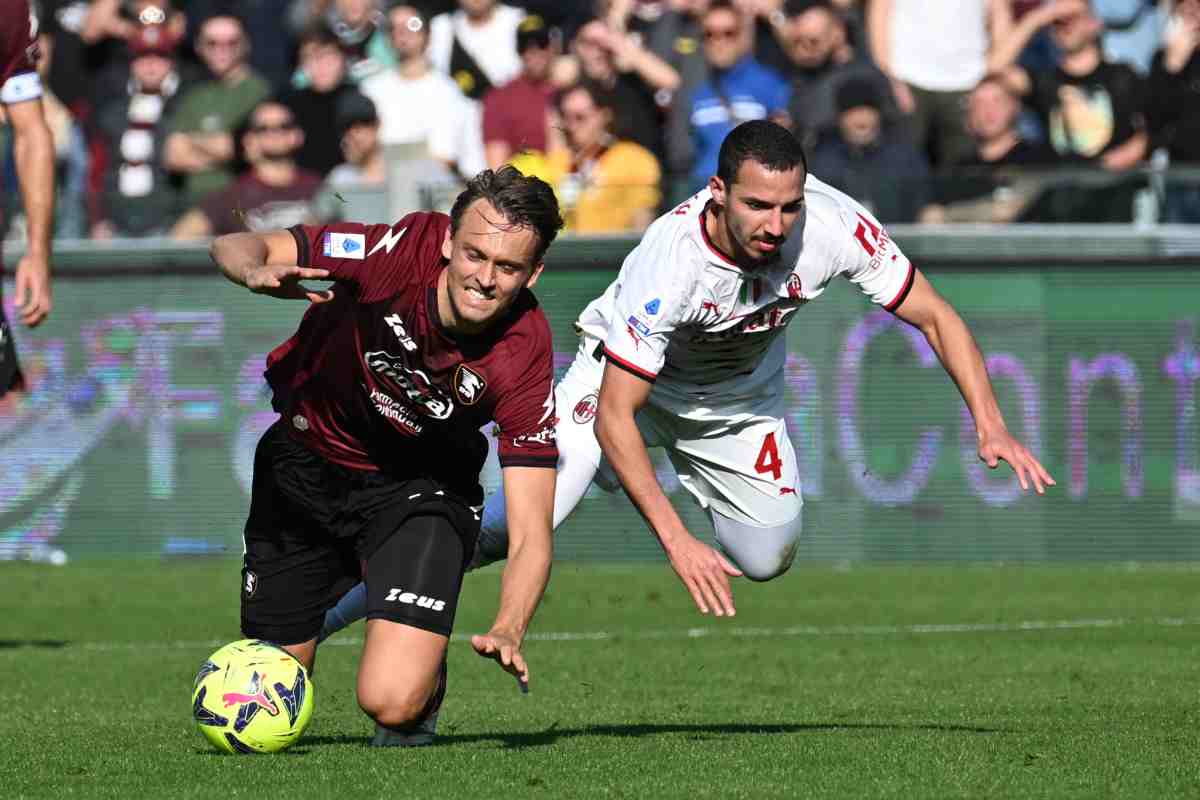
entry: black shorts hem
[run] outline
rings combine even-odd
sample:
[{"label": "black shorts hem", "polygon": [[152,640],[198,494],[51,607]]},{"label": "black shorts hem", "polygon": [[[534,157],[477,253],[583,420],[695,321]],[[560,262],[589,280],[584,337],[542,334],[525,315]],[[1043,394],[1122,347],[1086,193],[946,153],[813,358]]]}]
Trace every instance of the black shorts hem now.
[{"label": "black shorts hem", "polygon": [[404,613],[398,609],[394,611],[371,611],[366,616],[366,620],[380,619],[405,625],[423,630],[450,638],[452,631],[452,626],[439,625],[428,620],[421,619]]},{"label": "black shorts hem", "polygon": [[295,624],[266,625],[254,623],[243,618],[241,625],[242,634],[245,638],[260,639],[282,647],[302,644],[316,639],[320,633],[321,623],[314,630],[310,624],[299,625]]}]

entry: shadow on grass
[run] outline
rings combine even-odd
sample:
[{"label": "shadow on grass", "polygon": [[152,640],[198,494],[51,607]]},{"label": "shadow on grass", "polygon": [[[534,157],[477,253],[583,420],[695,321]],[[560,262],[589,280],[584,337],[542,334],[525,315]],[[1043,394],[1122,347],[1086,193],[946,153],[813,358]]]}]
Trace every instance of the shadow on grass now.
[{"label": "shadow on grass", "polygon": [[49,649],[60,649],[69,646],[71,642],[64,640],[36,639],[0,639],[0,650],[26,648]]},{"label": "shadow on grass", "polygon": [[[762,724],[744,723],[720,724],[663,724],[593,725],[577,728],[558,728],[556,723],[541,732],[489,732],[474,734],[446,733],[437,737],[434,747],[499,741],[504,747],[516,749],[547,746],[578,737],[636,738],[663,735],[681,734],[688,740],[712,740],[729,736],[810,733],[851,733],[865,731],[892,732],[924,732],[979,735],[1013,733],[1010,729],[965,725],[934,723],[916,723],[912,724],[857,722],[829,723]],[[304,738],[304,744],[308,746],[357,744],[366,747],[369,743],[369,735],[360,736],[317,736]]]}]

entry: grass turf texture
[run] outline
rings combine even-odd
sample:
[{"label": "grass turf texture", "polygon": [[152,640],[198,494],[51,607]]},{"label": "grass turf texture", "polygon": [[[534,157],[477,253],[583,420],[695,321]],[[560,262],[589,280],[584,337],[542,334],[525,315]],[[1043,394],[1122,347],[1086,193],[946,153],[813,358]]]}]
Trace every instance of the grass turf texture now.
[{"label": "grass turf texture", "polygon": [[[0,782],[5,797],[601,797],[1158,797],[1199,795],[1200,573],[1184,568],[874,568],[843,571],[799,568],[769,585],[736,584],[739,613],[733,621],[699,617],[667,567],[557,567],[535,632],[610,632],[609,639],[530,642],[533,692],[522,697],[511,678],[458,641],[450,646],[450,693],[442,712],[439,745],[415,751],[366,748],[370,727],[355,705],[353,683],[361,625],[353,627],[319,653],[314,721],[301,743],[278,757],[227,757],[210,749],[190,723],[189,691],[196,668],[218,643],[237,638],[238,564],[226,561],[197,564],[134,562],[60,567],[0,564],[0,714],[5,734],[0,756]],[[486,629],[498,589],[498,571],[469,576],[456,628],[464,633]],[[1007,623],[1122,618],[1124,625],[1024,631],[919,632],[886,626]],[[800,626],[817,628],[786,635],[730,636],[731,629]],[[1171,616],[1189,624],[1152,622]]]}]

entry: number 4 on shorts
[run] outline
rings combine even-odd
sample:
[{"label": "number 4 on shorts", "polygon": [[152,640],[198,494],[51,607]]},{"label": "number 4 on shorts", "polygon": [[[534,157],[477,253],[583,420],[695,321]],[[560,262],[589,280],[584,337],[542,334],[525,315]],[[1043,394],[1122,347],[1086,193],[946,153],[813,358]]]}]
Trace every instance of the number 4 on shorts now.
[{"label": "number 4 on shorts", "polygon": [[775,481],[782,477],[782,462],[779,456],[774,431],[765,437],[754,466],[758,474],[770,473]]}]

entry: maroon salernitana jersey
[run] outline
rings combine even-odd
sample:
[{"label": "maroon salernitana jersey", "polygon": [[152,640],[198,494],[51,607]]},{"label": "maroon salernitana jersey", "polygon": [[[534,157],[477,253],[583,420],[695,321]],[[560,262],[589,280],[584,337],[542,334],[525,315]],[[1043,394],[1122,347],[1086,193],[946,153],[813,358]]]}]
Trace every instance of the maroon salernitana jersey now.
[{"label": "maroon salernitana jersey", "polygon": [[558,456],[554,432],[552,344],[549,325],[531,292],[523,290],[505,318],[484,333],[472,336],[450,335],[439,322],[436,286],[445,264],[440,248],[451,220],[441,213],[412,213],[393,225],[342,224],[292,227],[299,254],[298,265],[330,270],[336,299],[309,307],[296,334],[268,355],[266,377],[274,392],[273,404],[296,439],[332,462],[354,469],[383,470],[400,478],[428,477],[467,499],[481,497],[478,477],[489,448],[480,428],[493,422],[498,429],[500,466],[556,467]]}]

